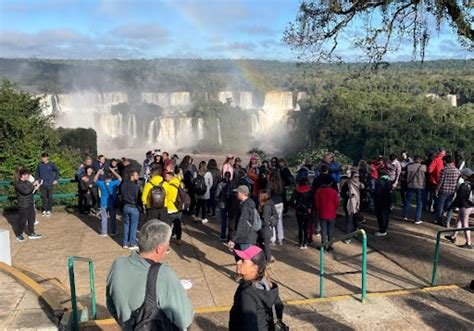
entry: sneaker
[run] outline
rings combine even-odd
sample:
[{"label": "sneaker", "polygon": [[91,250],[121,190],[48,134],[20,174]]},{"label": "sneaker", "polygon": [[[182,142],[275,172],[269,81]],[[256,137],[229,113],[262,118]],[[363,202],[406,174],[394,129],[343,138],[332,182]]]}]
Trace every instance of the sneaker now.
[{"label": "sneaker", "polygon": [[456,242],[456,238],[448,235],[445,235],[444,238],[454,244]]},{"label": "sneaker", "polygon": [[108,234],[106,233],[100,233],[99,236],[102,237],[108,237]]},{"label": "sneaker", "polygon": [[26,241],[25,240],[25,239],[23,235],[20,235],[16,237],[16,240],[20,242]]},{"label": "sneaker", "polygon": [[414,224],[418,225],[423,223],[422,222],[421,220],[420,220],[415,220]]},{"label": "sneaker", "polygon": [[351,239],[347,239],[342,241],[344,242],[342,243],[349,244],[351,243]]},{"label": "sneaker", "polygon": [[42,213],[42,216],[46,216],[47,214],[46,210],[45,212],[44,210]]},{"label": "sneaker", "polygon": [[127,245],[123,245],[122,248],[125,249],[129,249],[129,246]]},{"label": "sneaker", "polygon": [[458,246],[459,248],[472,249],[472,244],[470,244],[466,243],[466,244],[459,246]]},{"label": "sneaker", "polygon": [[39,223],[39,221],[37,220],[35,220],[34,225],[38,225]]},{"label": "sneaker", "polygon": [[168,248],[166,252],[166,254],[170,254],[171,252],[172,251]]},{"label": "sneaker", "polygon": [[51,216],[51,211],[47,211],[46,214],[46,216],[49,216],[47,217]]},{"label": "sneaker", "polygon": [[110,234],[110,237],[114,237],[118,235],[118,232],[113,232],[115,233]]},{"label": "sneaker", "polygon": [[206,218],[204,220],[203,218],[201,222],[203,223],[201,224],[207,224],[208,223],[208,219]]},{"label": "sneaker", "polygon": [[376,231],[375,236],[380,237],[386,236],[388,234],[385,232],[381,233],[383,232],[377,232]]},{"label": "sneaker", "polygon": [[404,221],[408,222],[409,221],[408,218],[404,217],[403,220]]},{"label": "sneaker", "polygon": [[281,240],[276,243],[280,246],[284,245],[283,244],[283,241]]},{"label": "sneaker", "polygon": [[304,245],[303,248],[304,249],[308,249],[308,245]]},{"label": "sneaker", "polygon": [[136,251],[140,249],[139,248],[137,245],[133,245],[135,246],[131,246],[127,248],[132,251]]},{"label": "sneaker", "polygon": [[34,240],[34,239],[38,239],[42,238],[42,235],[38,233],[33,233],[29,235],[28,238]]},{"label": "sneaker", "polygon": [[304,248],[304,246],[302,245],[298,245],[299,249],[303,250]]},{"label": "sneaker", "polygon": [[316,237],[320,237],[321,235],[319,232],[315,234]]},{"label": "sneaker", "polygon": [[273,256],[271,257],[269,262],[272,263],[276,262],[276,260]]}]

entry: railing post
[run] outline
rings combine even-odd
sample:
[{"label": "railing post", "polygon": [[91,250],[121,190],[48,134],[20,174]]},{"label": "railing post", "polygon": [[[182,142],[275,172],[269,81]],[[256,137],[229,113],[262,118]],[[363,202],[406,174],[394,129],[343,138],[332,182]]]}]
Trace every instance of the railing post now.
[{"label": "railing post", "polygon": [[75,285],[74,272],[74,258],[75,257],[71,256],[68,261],[69,273],[70,286],[71,294],[71,301],[73,318],[72,323],[72,330],[74,331],[78,331],[79,329],[78,315],[77,306],[77,301]]},{"label": "railing post", "polygon": [[320,249],[320,298],[323,298],[324,296],[324,262],[325,246],[321,246]]},{"label": "railing post", "polygon": [[439,260],[440,244],[440,237],[441,231],[438,231],[437,233],[436,242],[434,259],[433,266],[432,274],[431,285],[434,286],[436,285],[436,278],[437,268]]},{"label": "railing post", "polygon": [[367,263],[367,236],[365,230],[361,229],[360,231],[362,235],[363,244],[362,249],[362,286],[361,284],[362,290],[362,295],[361,300],[363,304],[366,300],[367,298],[366,291],[366,283]]},{"label": "railing post", "polygon": [[95,320],[96,320],[97,315],[96,308],[95,287],[94,276],[94,272],[93,263],[91,259],[89,262],[89,266],[90,286],[91,299],[92,311],[92,319]]}]

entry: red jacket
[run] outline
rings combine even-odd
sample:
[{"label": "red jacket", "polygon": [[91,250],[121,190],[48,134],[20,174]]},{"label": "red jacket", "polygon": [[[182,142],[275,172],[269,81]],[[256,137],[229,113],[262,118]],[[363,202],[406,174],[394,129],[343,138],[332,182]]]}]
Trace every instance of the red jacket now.
[{"label": "red jacket", "polygon": [[336,213],[339,203],[339,196],[337,191],[330,187],[321,187],[316,193],[315,197],[315,201],[316,207],[319,212],[319,216],[321,219],[332,220],[336,219]]},{"label": "red jacket", "polygon": [[431,163],[429,167],[428,172],[430,174],[429,179],[430,183],[434,185],[436,185],[439,183],[441,170],[442,170],[444,166],[442,158],[447,154],[445,152],[441,152]]}]

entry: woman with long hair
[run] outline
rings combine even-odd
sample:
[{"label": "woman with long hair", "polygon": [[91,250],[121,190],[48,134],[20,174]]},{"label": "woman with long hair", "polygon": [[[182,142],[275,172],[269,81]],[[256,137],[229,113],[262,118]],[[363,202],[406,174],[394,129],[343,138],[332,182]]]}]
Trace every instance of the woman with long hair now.
[{"label": "woman with long hair", "polygon": [[313,188],[309,185],[309,181],[307,177],[303,177],[298,180],[298,185],[294,193],[292,200],[293,205],[295,209],[295,214],[297,221],[298,225],[298,229],[299,249],[307,249],[308,237],[308,228],[314,203],[314,195],[312,189]]},{"label": "woman with long hair", "polygon": [[259,203],[258,212],[260,213],[262,221],[262,227],[258,234],[257,242],[260,248],[262,248],[265,254],[267,262],[274,262],[275,260],[272,256],[270,248],[270,242],[273,232],[273,230],[278,221],[278,213],[271,198],[269,193],[265,190],[261,190],[259,193]]},{"label": "woman with long hair", "polygon": [[235,250],[236,255],[240,258],[237,262],[236,271],[242,278],[234,296],[234,301],[230,312],[229,327],[229,331],[268,330],[276,330],[275,323],[279,323],[278,330],[288,330],[282,319],[284,306],[279,296],[279,290],[277,285],[270,280],[266,269],[267,265],[264,252],[258,246],[251,246],[244,250]]},{"label": "woman with long hair", "polygon": [[231,176],[231,180],[233,179],[234,175],[234,170],[233,166],[234,162],[234,156],[230,154],[228,154],[224,163],[221,169],[221,177],[224,177],[225,172],[230,172]]},{"label": "woman with long hair", "polygon": [[185,188],[191,199],[191,203],[189,209],[189,214],[193,215],[193,211],[196,205],[196,200],[194,192],[194,185],[193,181],[194,177],[193,159],[187,154],[182,160],[179,166],[179,169],[182,174],[182,183],[184,184]]},{"label": "woman with long hair", "polygon": [[207,214],[207,209],[208,201],[210,198],[210,190],[213,184],[213,180],[211,172],[207,170],[207,165],[205,161],[201,161],[199,164],[198,170],[194,179],[194,186],[196,197],[196,212],[195,214],[197,223],[199,214],[200,209],[202,213],[202,217],[200,220],[205,225],[208,221],[206,216]]},{"label": "woman with long hair", "polygon": [[207,167],[212,176],[213,180],[213,182],[212,186],[210,190],[210,197],[208,205],[208,212],[212,213],[212,217],[216,216],[216,210],[217,204],[216,193],[217,187],[222,177],[218,168],[217,163],[215,159],[210,159],[208,162]]},{"label": "woman with long hair", "polygon": [[281,178],[279,169],[275,168],[271,171],[269,178],[266,189],[270,196],[276,209],[278,214],[278,218],[276,226],[272,230],[271,245],[275,245],[277,243],[280,245],[282,245],[284,237],[283,216],[283,211],[284,207],[283,200],[283,182]]},{"label": "woman with long hair", "polygon": [[[359,228],[359,214],[361,206],[361,190],[365,187],[360,181],[360,176],[358,171],[352,169],[350,179],[343,184],[341,191],[341,196],[343,200],[343,206],[345,214],[346,220],[346,234],[351,233]],[[343,241],[347,244],[351,242],[350,238]]]}]

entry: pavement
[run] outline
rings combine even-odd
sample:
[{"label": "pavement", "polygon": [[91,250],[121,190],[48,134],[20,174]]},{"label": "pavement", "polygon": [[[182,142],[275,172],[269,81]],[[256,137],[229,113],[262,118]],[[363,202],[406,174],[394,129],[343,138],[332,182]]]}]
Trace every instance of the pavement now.
[{"label": "pavement", "polygon": [[[361,291],[361,242],[355,239],[348,245],[341,242],[335,244],[335,252],[326,254],[325,265],[325,296],[330,297],[348,295],[353,297],[334,301],[303,301],[299,304],[286,305],[285,318],[292,330],[329,329],[399,329],[403,328],[426,329],[430,328],[463,330],[472,329],[474,294],[465,288],[474,278],[474,251],[459,248],[443,240],[438,275],[438,284],[460,284],[455,289],[433,292],[409,292],[399,296],[391,295],[376,297],[369,294],[429,287],[431,276],[436,232],[442,228],[426,222],[420,225],[402,221],[397,211],[391,217],[388,236],[381,239],[372,235],[377,229],[375,220],[369,215],[365,227],[368,233],[367,291],[369,295],[368,303],[362,304],[353,298],[359,298]],[[97,217],[80,215],[68,210],[45,217],[38,215],[37,231],[43,234],[43,239],[18,243],[11,232],[12,265],[23,267],[57,279],[68,288],[67,258],[73,255],[93,258],[99,319],[110,318],[105,306],[105,285],[106,277],[113,260],[120,255],[127,255],[131,253],[121,248],[121,222],[119,221],[119,236],[114,238],[97,236],[101,221]],[[237,284],[233,279],[235,271],[235,260],[218,238],[219,220],[213,217],[207,225],[195,224],[189,220],[184,221],[183,245],[177,246],[172,240],[171,253],[165,257],[180,279],[191,279],[194,287],[187,292],[197,313],[191,330],[224,329],[228,321],[228,307],[232,305],[233,297]],[[319,251],[313,248],[301,250],[296,247],[297,228],[295,218],[290,214],[285,219],[285,244],[272,250],[277,261],[270,266],[271,279],[279,284],[281,298],[285,301],[305,300],[319,297]],[[77,289],[79,296],[86,296],[89,290],[87,267],[79,262],[75,268]],[[0,228],[11,229],[10,224],[18,217],[14,214],[4,214],[0,219]],[[463,244],[462,236],[458,234],[458,245]],[[343,219],[338,219],[338,226],[343,227]],[[343,234],[337,229],[336,236]],[[431,219],[428,214],[423,219]]]}]

